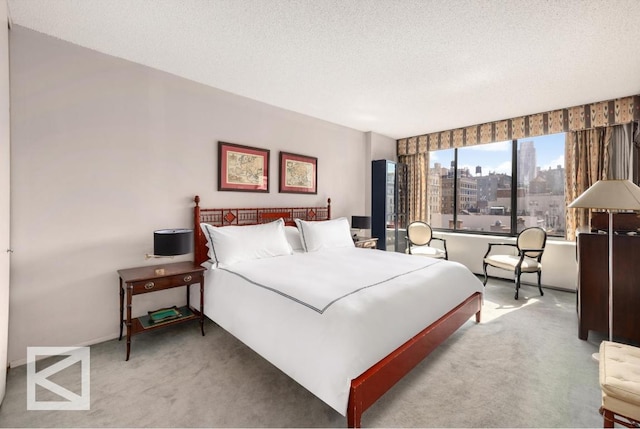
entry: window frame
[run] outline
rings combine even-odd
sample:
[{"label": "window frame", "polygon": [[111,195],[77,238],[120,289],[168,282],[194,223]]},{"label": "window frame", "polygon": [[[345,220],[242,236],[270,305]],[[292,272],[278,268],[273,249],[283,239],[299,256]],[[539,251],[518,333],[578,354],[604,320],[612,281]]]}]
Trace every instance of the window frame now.
[{"label": "window frame", "polygon": [[[454,148],[454,155],[453,164],[455,169],[454,173],[453,194],[453,228],[439,227],[433,227],[433,230],[438,232],[467,234],[493,236],[508,237],[515,237],[518,235],[517,226],[518,211],[519,207],[517,206],[518,198],[518,139],[511,139],[511,161],[512,165],[511,178],[511,191],[510,196],[511,200],[510,227],[510,232],[503,233],[494,231],[485,231],[475,230],[457,229],[458,221],[458,198],[459,194],[458,183],[458,152],[459,148]],[[549,239],[567,240],[561,235],[556,236],[548,236]]]}]

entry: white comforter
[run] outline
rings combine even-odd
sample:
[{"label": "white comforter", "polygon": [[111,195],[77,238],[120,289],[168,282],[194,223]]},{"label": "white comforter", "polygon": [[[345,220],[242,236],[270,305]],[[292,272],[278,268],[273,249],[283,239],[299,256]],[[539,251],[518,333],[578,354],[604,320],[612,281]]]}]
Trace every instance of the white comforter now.
[{"label": "white comforter", "polygon": [[350,383],[356,377],[474,293],[483,291],[482,283],[463,265],[453,262],[360,248],[342,248],[241,262],[230,266],[208,270],[205,275],[205,295],[204,312],[210,318],[340,413],[346,415]]}]

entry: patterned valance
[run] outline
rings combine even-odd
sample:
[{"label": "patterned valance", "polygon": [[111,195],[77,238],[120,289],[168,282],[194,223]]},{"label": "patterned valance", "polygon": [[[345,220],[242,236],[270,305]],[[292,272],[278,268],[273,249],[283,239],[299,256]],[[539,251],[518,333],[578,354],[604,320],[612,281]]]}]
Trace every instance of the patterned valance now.
[{"label": "patterned valance", "polygon": [[397,140],[397,155],[410,155],[437,150],[469,146],[557,133],[584,130],[604,126],[624,124],[640,119],[640,95],[636,95],[618,99],[593,103],[505,120],[401,139]]}]

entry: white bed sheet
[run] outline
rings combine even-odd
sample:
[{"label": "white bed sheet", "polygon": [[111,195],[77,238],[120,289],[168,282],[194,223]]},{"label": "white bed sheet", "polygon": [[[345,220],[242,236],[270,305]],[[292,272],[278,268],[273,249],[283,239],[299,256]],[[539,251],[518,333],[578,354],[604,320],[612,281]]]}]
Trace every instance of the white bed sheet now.
[{"label": "white bed sheet", "polygon": [[[210,269],[205,274],[205,292],[204,313],[211,319],[340,413],[346,415],[350,385],[351,381],[405,342],[455,307],[475,292],[483,292],[483,285],[464,265],[454,262],[359,248],[341,248],[240,263],[250,266],[250,280],[223,269]],[[337,299],[320,312],[291,298],[294,282],[288,281],[285,295],[269,289],[278,278],[274,271],[289,279],[300,277],[300,266],[309,267],[298,283],[300,288],[332,288],[327,283],[326,271],[315,276],[312,268],[321,259],[320,267],[334,259],[336,269],[332,272],[343,286],[331,290]],[[262,270],[272,273],[261,279],[252,276]],[[363,271],[362,267],[370,267],[373,259],[377,268]],[[403,264],[407,266],[407,274],[398,274]],[[303,301],[309,296],[304,290],[298,297]],[[355,283],[350,293],[345,290],[349,283]],[[228,270],[241,269],[232,265]],[[372,283],[376,277],[381,283]],[[191,302],[198,302],[194,295]],[[422,270],[416,264],[425,265]]]}]

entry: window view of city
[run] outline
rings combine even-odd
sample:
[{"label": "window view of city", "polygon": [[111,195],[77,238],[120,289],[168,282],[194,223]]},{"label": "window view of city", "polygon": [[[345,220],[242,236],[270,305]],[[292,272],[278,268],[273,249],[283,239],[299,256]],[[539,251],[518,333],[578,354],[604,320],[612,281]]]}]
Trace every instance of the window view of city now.
[{"label": "window view of city", "polygon": [[[434,228],[511,234],[516,233],[527,227],[540,226],[551,236],[565,236],[565,215],[564,186],[565,182],[564,159],[564,133],[552,135],[453,149],[430,152],[429,184],[428,188],[429,222]],[[515,227],[512,231],[512,214],[515,214]],[[513,148],[516,144],[515,161]],[[514,193],[514,176],[516,189]]]}]

